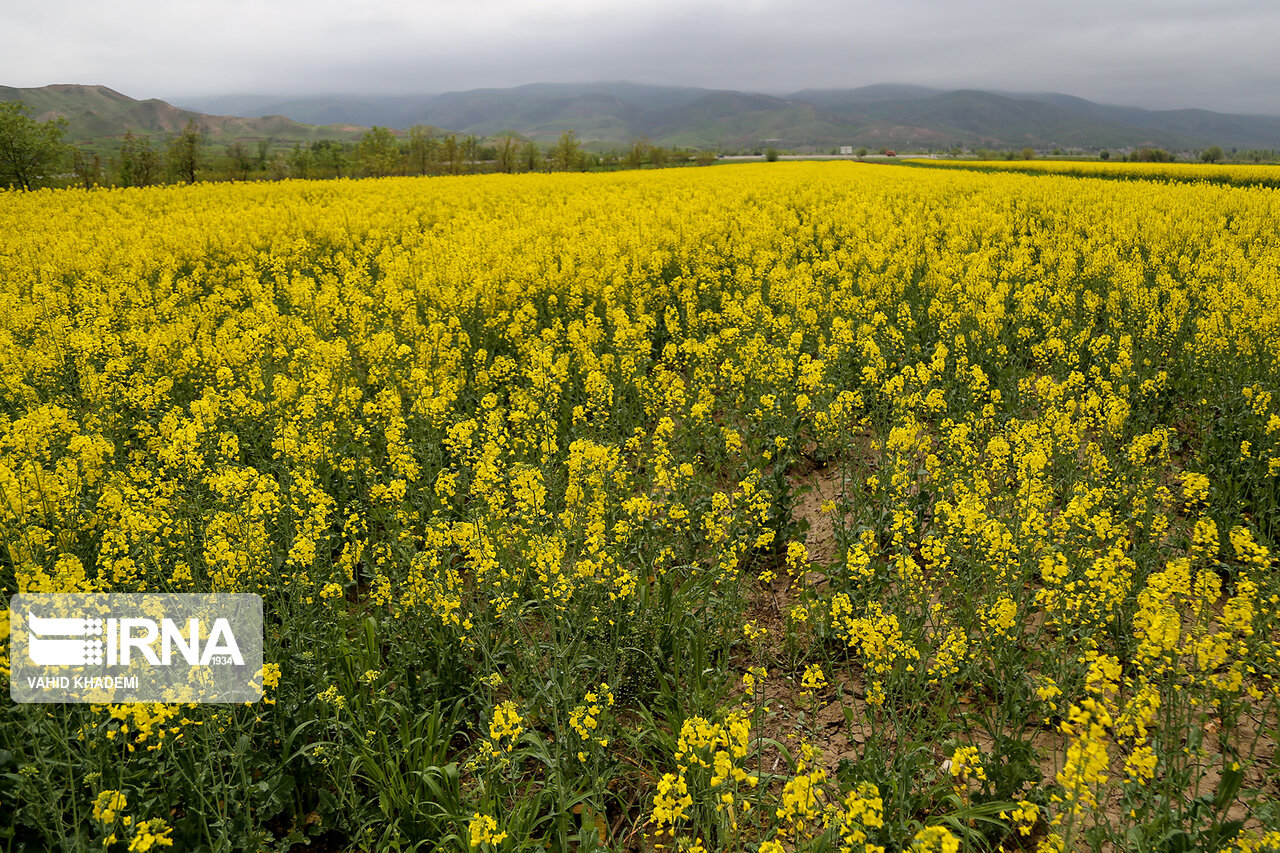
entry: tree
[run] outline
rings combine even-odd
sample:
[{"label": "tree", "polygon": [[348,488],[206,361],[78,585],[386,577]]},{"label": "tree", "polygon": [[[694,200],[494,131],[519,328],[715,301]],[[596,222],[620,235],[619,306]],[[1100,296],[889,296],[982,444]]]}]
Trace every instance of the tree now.
[{"label": "tree", "polygon": [[625,157],[625,163],[628,168],[635,169],[642,168],[650,159],[651,144],[645,136],[632,141]]},{"label": "tree", "polygon": [[419,175],[427,175],[438,158],[439,141],[436,137],[436,128],[418,125],[411,128],[409,134],[409,162],[411,171]]},{"label": "tree", "polygon": [[171,140],[169,147],[169,164],[178,179],[191,183],[196,183],[198,171],[201,167],[201,146],[203,139],[203,134],[193,118],[188,121],[183,131]]},{"label": "tree", "polygon": [[16,186],[28,191],[46,181],[59,168],[69,148],[62,140],[67,128],[67,121],[61,118],[43,122],[29,118],[30,107],[19,101],[0,102],[0,185]]},{"label": "tree", "polygon": [[307,179],[312,161],[311,150],[303,147],[300,143],[296,143],[287,160],[287,164],[290,176],[302,179]]},{"label": "tree", "polygon": [[335,177],[342,178],[343,170],[347,164],[346,150],[341,141],[332,139],[320,139],[311,144],[312,162],[321,167],[332,169]]},{"label": "tree", "polygon": [[581,171],[583,162],[583,156],[579,142],[573,130],[565,130],[550,151],[548,157],[552,171]]},{"label": "tree", "polygon": [[455,134],[450,134],[444,141],[441,154],[444,163],[449,174],[460,174],[462,170],[462,152],[457,138]]},{"label": "tree", "polygon": [[519,160],[519,141],[514,135],[508,134],[499,139],[496,149],[496,164],[499,171],[508,173],[515,172],[520,165]]},{"label": "tree", "polygon": [[72,169],[77,184],[87,189],[93,188],[101,183],[103,174],[102,159],[100,155],[79,149],[73,151],[72,162]]},{"label": "tree", "polygon": [[766,148],[765,157],[766,161],[771,162],[776,162],[779,158],[779,153],[777,149],[772,147]]},{"label": "tree", "polygon": [[1034,158],[1036,153],[1034,149],[1030,147],[1026,147],[1021,150],[1021,155],[1024,160],[1030,160]]},{"label": "tree", "polygon": [[400,158],[398,144],[394,136],[389,129],[375,125],[363,135],[357,148],[357,159],[365,175],[376,177],[390,175],[398,166]]},{"label": "tree", "polygon": [[1201,152],[1200,159],[1206,163],[1216,163],[1223,159],[1224,153],[1220,146],[1215,145]]},{"label": "tree", "polygon": [[289,163],[287,155],[283,152],[277,152],[269,161],[270,174],[272,180],[279,181],[284,180],[289,174]]},{"label": "tree", "polygon": [[242,143],[237,140],[227,145],[226,150],[230,174],[233,179],[247,180],[254,163],[252,156]]},{"label": "tree", "polygon": [[128,130],[123,139],[120,151],[119,170],[119,183],[124,186],[148,186],[159,179],[161,169],[160,154],[152,148],[149,137],[136,137]]},{"label": "tree", "polygon": [[465,165],[465,171],[469,173],[473,171],[475,166],[479,159],[479,143],[477,139],[474,135],[469,135],[462,140],[460,147],[460,152],[462,160]]},{"label": "tree", "polygon": [[1104,161],[1110,159],[1110,152],[1105,149],[1099,152],[1099,158]]},{"label": "tree", "polygon": [[519,163],[523,171],[536,171],[540,169],[542,165],[542,155],[536,143],[532,139],[525,142],[520,151],[519,158]]}]

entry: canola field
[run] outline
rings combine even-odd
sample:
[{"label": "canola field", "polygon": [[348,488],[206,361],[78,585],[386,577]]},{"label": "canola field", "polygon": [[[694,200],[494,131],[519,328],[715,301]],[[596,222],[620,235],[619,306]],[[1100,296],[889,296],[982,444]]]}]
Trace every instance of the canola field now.
[{"label": "canola field", "polygon": [[1116,162],[1088,160],[969,160],[913,159],[904,161],[910,165],[943,168],[956,168],[975,171],[1012,172],[1032,174],[1051,174],[1104,179],[1207,183],[1262,188],[1280,188],[1280,168],[1272,165],[1218,164],[1180,162]]},{"label": "canola field", "polygon": [[266,602],[266,696],[252,705],[16,705],[0,711],[0,850],[698,851],[1280,850],[1279,693],[1280,195],[1273,189],[898,168],[855,163],[784,163],[592,175],[528,175],[0,193],[0,587],[5,591],[258,592]]}]

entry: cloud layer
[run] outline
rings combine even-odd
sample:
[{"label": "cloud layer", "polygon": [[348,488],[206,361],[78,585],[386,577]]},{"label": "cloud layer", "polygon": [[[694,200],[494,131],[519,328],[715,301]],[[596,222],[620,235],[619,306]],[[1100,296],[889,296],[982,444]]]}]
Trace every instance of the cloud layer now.
[{"label": "cloud layer", "polygon": [[832,0],[640,0],[619,2],[490,0],[445,3],[372,0],[359,4],[317,0],[112,0],[50,0],[12,5],[2,13],[8,36],[0,65],[0,84],[102,83],[139,98],[228,93],[326,93],[409,94],[527,83],[615,80],[780,92],[897,82],[1021,91],[1063,91],[1106,102],[1165,108],[1196,106],[1223,111],[1280,114],[1275,44],[1280,32],[1280,4],[1270,0],[1082,0],[1051,4],[1027,0],[839,2]]}]

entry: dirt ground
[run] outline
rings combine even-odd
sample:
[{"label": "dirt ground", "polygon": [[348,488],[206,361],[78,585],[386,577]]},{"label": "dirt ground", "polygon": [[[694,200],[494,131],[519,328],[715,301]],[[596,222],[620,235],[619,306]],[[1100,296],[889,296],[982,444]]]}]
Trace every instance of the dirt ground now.
[{"label": "dirt ground", "polygon": [[[870,733],[866,722],[874,717],[866,703],[863,678],[856,665],[843,672],[827,672],[828,686],[813,699],[800,693],[801,665],[792,672],[770,672],[762,691],[764,711],[756,719],[755,736],[778,740],[794,750],[802,734],[817,749],[828,778],[835,781],[837,768],[843,759],[856,760],[861,756]],[[836,565],[835,515],[821,511],[823,504],[840,496],[846,480],[836,466],[814,467],[792,478],[792,487],[800,492],[793,513],[808,523],[805,540],[812,567],[803,580],[807,584],[822,585],[829,567]],[[1254,743],[1254,760],[1246,768],[1245,790],[1265,790],[1271,797],[1280,797],[1280,779],[1273,772],[1277,758],[1276,742],[1266,733],[1277,731],[1277,721],[1245,713],[1238,736]],[[782,641],[787,629],[787,615],[794,603],[793,580],[781,571],[770,585],[758,588],[747,617],[768,630],[775,644]],[[1068,739],[1059,729],[1029,721],[1023,731],[1007,733],[1031,744],[1044,785],[1052,785],[1062,765]],[[1111,785],[1113,796],[1098,809],[1097,818],[1115,824],[1122,822],[1119,786]],[[995,747],[990,736],[981,730],[955,732],[952,738],[975,745],[986,754]],[[787,773],[786,763],[778,749],[765,749],[758,769],[766,773]],[[1217,767],[1210,767],[1203,774],[1200,793],[1216,791],[1221,773]],[[1124,777],[1122,750],[1113,749],[1112,780]],[[1247,805],[1240,798],[1229,808],[1228,819],[1247,819]],[[940,742],[933,752],[939,771],[945,773],[949,758]],[[963,710],[980,699],[960,696],[959,705]],[[1011,838],[1012,849],[1031,839]],[[1034,836],[1043,835],[1046,827],[1040,826]],[[751,663],[743,660],[743,671]]]}]

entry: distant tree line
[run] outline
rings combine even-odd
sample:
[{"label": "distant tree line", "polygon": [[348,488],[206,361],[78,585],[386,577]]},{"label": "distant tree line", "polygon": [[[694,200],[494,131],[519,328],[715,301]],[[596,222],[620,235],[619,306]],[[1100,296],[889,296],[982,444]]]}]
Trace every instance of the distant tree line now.
[{"label": "distant tree line", "polygon": [[[1280,163],[1280,150],[1272,149],[1241,150],[1233,148],[1228,152],[1216,144],[1197,151],[1172,152],[1163,148],[1152,146],[1143,146],[1113,154],[1110,150],[1102,149],[1096,153],[1097,159],[1124,162],[1147,162],[1158,163],[1197,160],[1206,163],[1232,162],[1237,163]],[[1028,147],[1020,150],[1008,149],[975,148],[972,155],[979,160],[1001,160],[1032,159],[1042,153]],[[1051,152],[1053,156],[1071,159],[1088,158],[1094,155],[1078,150],[1066,152],[1059,148]],[[954,157],[964,156],[964,150],[957,147],[947,152]]]},{"label": "distant tree line", "polygon": [[504,133],[485,141],[473,135],[460,135],[428,126],[414,126],[398,137],[387,128],[373,127],[355,143],[326,139],[308,145],[294,144],[273,177],[311,178],[454,175],[494,172],[508,173],[566,171],[593,171],[688,165],[708,165],[716,159],[715,152],[694,152],[654,145],[646,139],[636,140],[624,150],[598,153],[584,149],[574,131],[565,130],[554,144],[545,147],[516,133]]},{"label": "distant tree line", "polygon": [[0,187],[30,189],[42,186],[109,186],[136,187],[202,181],[226,181],[379,177],[394,175],[458,175],[491,172],[590,171],[712,164],[716,153],[664,147],[640,138],[621,150],[599,153],[586,150],[572,130],[564,131],[556,142],[546,147],[511,131],[486,140],[418,125],[401,134],[376,125],[355,141],[324,139],[289,146],[270,139],[210,144],[206,133],[192,119],[182,131],[163,142],[127,131],[114,153],[79,149],[64,143],[66,120],[35,121],[21,102],[0,102]]},{"label": "distant tree line", "polygon": [[[164,142],[127,131],[113,153],[80,149],[65,144],[66,120],[36,121],[21,102],[0,102],[0,187],[28,189],[44,186],[109,186],[140,187],[160,184],[217,181],[353,178],[398,175],[457,175],[492,172],[591,171],[709,165],[716,161],[717,153],[661,146],[641,137],[622,149],[599,153],[585,149],[573,131],[567,129],[553,144],[545,146],[512,131],[487,139],[444,131],[430,126],[415,126],[400,134],[376,125],[355,141],[328,139],[290,145],[269,138],[213,144],[194,120]],[[1263,149],[1241,151],[1212,146],[1195,154],[1202,162],[1278,162],[1280,151]],[[1175,155],[1161,148],[1141,147],[1115,157],[1119,160],[1168,163]],[[976,149],[978,159],[1032,159],[1035,149],[1015,150]],[[777,159],[779,151],[772,147],[764,152],[766,159]],[[859,148],[856,156],[865,158],[867,149]],[[1104,150],[1098,156],[1107,160],[1112,154]],[[958,157],[962,151],[954,147],[949,153]]]},{"label": "distant tree line", "polygon": [[[1280,160],[1280,151],[1269,149],[1254,149],[1242,151],[1234,148],[1228,153],[1219,146],[1213,145],[1198,152],[1195,158],[1205,163],[1233,162],[1238,163],[1274,163]],[[1130,152],[1121,159],[1131,162],[1172,162],[1180,158],[1165,149],[1149,147],[1141,147]]]}]

